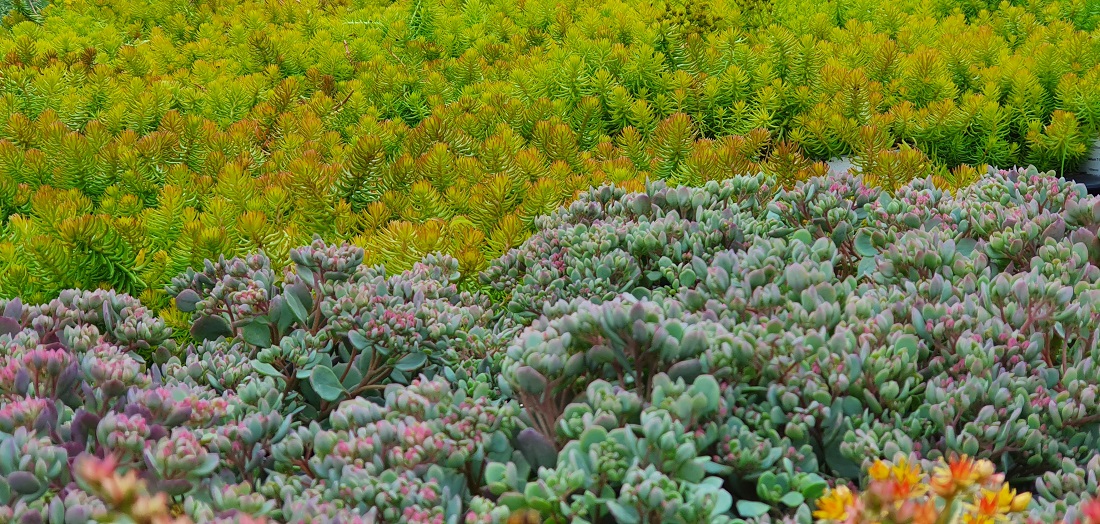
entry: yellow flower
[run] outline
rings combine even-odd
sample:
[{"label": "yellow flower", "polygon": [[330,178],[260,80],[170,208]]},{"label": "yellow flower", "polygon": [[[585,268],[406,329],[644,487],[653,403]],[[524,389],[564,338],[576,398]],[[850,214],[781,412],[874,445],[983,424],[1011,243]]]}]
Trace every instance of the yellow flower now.
[{"label": "yellow flower", "polygon": [[1031,502],[1032,496],[1030,492],[1024,492],[1013,497],[1010,508],[1012,512],[1023,512]]},{"label": "yellow flower", "polygon": [[896,465],[892,468],[892,472],[897,480],[906,484],[914,485],[920,482],[922,472],[918,465],[910,465],[909,461],[907,457],[900,457]]},{"label": "yellow flower", "polygon": [[990,460],[982,459],[975,462],[975,471],[977,475],[976,482],[980,483],[995,474],[995,466]]},{"label": "yellow flower", "polygon": [[992,517],[979,515],[964,514],[963,517],[963,524],[995,524],[996,520]]},{"label": "yellow flower", "polygon": [[840,486],[830,490],[817,501],[818,510],[813,513],[814,517],[821,520],[838,521],[844,521],[848,519],[849,515],[849,508],[854,502],[854,496],[847,486]]},{"label": "yellow flower", "polygon": [[890,476],[890,468],[881,460],[876,460],[873,465],[869,468],[868,473],[873,480],[879,481],[884,480]]},{"label": "yellow flower", "polygon": [[[996,501],[998,509],[1001,513],[1008,513],[1011,509],[1012,503],[1016,496],[1016,490],[1010,488],[1007,483],[1003,483],[1000,490],[995,493]],[[982,490],[991,494],[994,492]]]}]

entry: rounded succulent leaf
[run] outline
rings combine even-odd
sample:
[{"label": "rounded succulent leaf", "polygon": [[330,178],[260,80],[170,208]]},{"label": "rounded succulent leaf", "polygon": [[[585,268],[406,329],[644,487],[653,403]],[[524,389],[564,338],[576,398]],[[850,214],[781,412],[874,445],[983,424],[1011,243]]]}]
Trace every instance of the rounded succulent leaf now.
[{"label": "rounded succulent leaf", "polygon": [[202,300],[199,294],[190,288],[188,288],[183,290],[176,296],[175,301],[177,309],[182,312],[186,313],[190,313],[196,310],[197,303]]},{"label": "rounded succulent leaf", "polygon": [[533,428],[526,428],[521,431],[517,437],[517,447],[530,465],[532,469],[536,471],[541,467],[552,468],[556,465],[558,456],[558,450],[552,441],[547,437]]},{"label": "rounded succulent leaf", "polygon": [[546,377],[541,373],[530,366],[522,366],[517,368],[514,375],[520,388],[529,393],[535,395],[541,395],[545,390],[548,383]]},{"label": "rounded succulent leaf", "polygon": [[7,477],[7,481],[12,491],[22,495],[32,495],[38,493],[43,487],[42,483],[32,473],[24,471],[16,471],[11,473]]},{"label": "rounded succulent leaf", "polygon": [[219,316],[202,316],[193,323],[190,332],[193,338],[202,342],[215,340],[221,337],[231,337],[233,333],[228,322],[223,318]]},{"label": "rounded succulent leaf", "polygon": [[333,402],[346,392],[339,379],[331,368],[324,366],[317,366],[311,372],[309,378],[310,384],[319,397],[326,401]]}]

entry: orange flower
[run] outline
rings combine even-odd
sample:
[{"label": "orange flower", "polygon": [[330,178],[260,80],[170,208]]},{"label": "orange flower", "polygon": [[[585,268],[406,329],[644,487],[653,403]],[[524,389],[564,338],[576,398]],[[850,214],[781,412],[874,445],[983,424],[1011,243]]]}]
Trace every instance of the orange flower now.
[{"label": "orange flower", "polygon": [[1084,524],[1100,524],[1100,498],[1094,498],[1081,505],[1081,512]]},{"label": "orange flower", "polygon": [[953,458],[945,464],[936,467],[931,482],[932,490],[937,494],[944,497],[950,497],[976,483],[983,475],[985,468],[984,464],[979,467],[979,463],[987,463],[990,461],[975,461],[971,458],[964,455]]},{"label": "orange flower", "polygon": [[897,462],[891,469],[893,480],[892,484],[894,500],[901,500],[922,495],[928,488],[921,483],[922,472],[919,466],[910,464],[907,457],[900,457]]},{"label": "orange flower", "polygon": [[934,500],[927,500],[924,504],[919,505],[913,517],[913,524],[933,524],[938,521],[939,513],[936,508],[936,504]]},{"label": "orange flower", "polygon": [[849,517],[849,510],[854,502],[854,497],[848,486],[840,486],[830,490],[817,501],[818,510],[813,513],[814,517],[821,520],[832,521],[846,521]]},{"label": "orange flower", "polygon": [[936,505],[934,500],[926,500],[922,503],[911,500],[904,503],[897,512],[896,517],[896,521],[914,524],[934,524],[937,520],[939,515],[936,509]]},{"label": "orange flower", "polygon": [[976,513],[974,523],[990,523],[998,521],[1005,520],[1005,516],[1011,509],[1012,503],[1015,496],[1015,490],[1011,490],[1007,484],[1002,484],[1001,489],[996,491],[983,488],[981,496],[976,504],[972,505],[971,509]]}]

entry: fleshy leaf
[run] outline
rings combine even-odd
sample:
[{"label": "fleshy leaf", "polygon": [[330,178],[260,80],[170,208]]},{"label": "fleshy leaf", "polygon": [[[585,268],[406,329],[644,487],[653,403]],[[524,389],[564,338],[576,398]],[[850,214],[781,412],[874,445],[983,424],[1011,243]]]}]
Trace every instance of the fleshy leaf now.
[{"label": "fleshy leaf", "polygon": [[215,340],[220,337],[231,337],[233,333],[228,322],[223,318],[219,316],[202,316],[193,323],[190,333],[197,340],[202,341]]},{"label": "fleshy leaf", "polygon": [[330,402],[337,400],[346,391],[331,368],[324,366],[316,366],[311,372],[309,378],[310,384],[319,397]]}]

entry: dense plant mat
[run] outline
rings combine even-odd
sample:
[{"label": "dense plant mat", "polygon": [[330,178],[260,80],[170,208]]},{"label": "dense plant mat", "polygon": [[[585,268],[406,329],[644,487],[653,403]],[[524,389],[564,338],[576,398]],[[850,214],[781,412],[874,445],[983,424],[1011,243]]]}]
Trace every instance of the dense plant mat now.
[{"label": "dense plant mat", "polygon": [[[0,301],[0,522],[80,522],[114,513],[209,522],[459,522],[647,523],[798,522],[845,519],[845,512],[899,509],[933,497],[957,497],[959,515],[1050,522],[1096,522],[1100,446],[1098,322],[1100,318],[1100,201],[1076,186],[1032,170],[996,173],[953,195],[918,180],[890,194],[846,175],[812,179],[788,190],[774,177],[757,175],[674,189],[655,182],[638,194],[604,186],[535,223],[536,233],[479,275],[488,293],[461,291],[457,259],[431,254],[401,274],[365,264],[362,248],[316,242],[290,251],[287,268],[277,272],[264,254],[209,262],[176,277],[169,288],[177,312],[157,318],[135,298],[113,291],[66,291],[46,305]],[[856,497],[863,470],[872,482]],[[181,322],[190,332],[174,333],[169,324]]]},{"label": "dense plant mat", "polygon": [[1098,13],[1087,0],[1013,2],[837,0],[663,2],[643,0],[590,2],[524,1],[182,1],[12,0],[0,36],[0,295],[46,302],[62,289],[103,287],[133,294],[159,310],[167,301],[161,290],[171,277],[205,259],[264,251],[279,269],[292,249],[318,235],[330,242],[349,241],[365,249],[364,260],[404,271],[426,253],[440,251],[457,258],[462,274],[471,276],[529,235],[534,218],[568,202],[587,188],[611,182],[638,191],[647,179],[693,185],[763,171],[787,184],[825,172],[820,160],[853,153],[869,182],[890,189],[932,174],[945,189],[965,186],[985,171],[980,164],[1066,169],[1080,159],[1100,123]]}]

